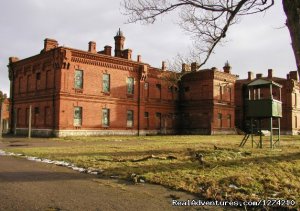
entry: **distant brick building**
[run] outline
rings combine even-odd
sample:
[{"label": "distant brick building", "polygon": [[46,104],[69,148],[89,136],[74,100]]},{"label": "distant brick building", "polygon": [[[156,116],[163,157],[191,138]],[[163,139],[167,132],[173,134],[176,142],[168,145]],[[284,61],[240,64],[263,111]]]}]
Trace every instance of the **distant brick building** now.
[{"label": "distant brick building", "polygon": [[9,120],[10,118],[10,99],[5,97],[3,102],[0,106],[2,110],[2,116],[3,114],[2,121],[2,132],[4,133],[8,133],[10,128]]},{"label": "distant brick building", "polygon": [[52,39],[45,39],[43,50],[37,55],[21,60],[15,57],[9,57],[9,76],[11,83],[11,125],[16,125],[16,134],[26,134],[28,130],[28,121],[30,104],[32,109],[32,133],[36,135],[50,136],[93,135],[134,135],[157,134],[228,134],[235,133],[235,123],[242,128],[243,118],[240,113],[244,96],[240,89],[246,81],[237,81],[237,76],[231,73],[231,66],[227,62],[222,71],[215,68],[198,71],[198,65],[192,62],[191,66],[183,64],[181,73],[168,71],[164,61],[161,68],[155,68],[142,61],[139,55],[136,61],[132,60],[132,49],[124,49],[125,39],[123,33],[119,30],[114,38],[115,42],[114,55],[111,46],[105,46],[103,50],[97,52],[96,43],[92,41],[88,43],[88,51],[59,46],[57,41]]}]

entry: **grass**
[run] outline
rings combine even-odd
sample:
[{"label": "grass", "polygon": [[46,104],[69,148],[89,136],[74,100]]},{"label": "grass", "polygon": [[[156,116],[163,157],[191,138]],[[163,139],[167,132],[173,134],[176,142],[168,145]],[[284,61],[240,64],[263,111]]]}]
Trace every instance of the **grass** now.
[{"label": "grass", "polygon": [[[238,147],[243,136],[155,136],[133,137],[83,137],[55,139],[49,139],[48,142],[64,142],[61,146],[57,145],[53,147],[13,148],[6,149],[13,152],[49,159],[69,161],[81,167],[92,167],[104,170],[103,175],[108,176],[116,175],[124,179],[130,179],[130,175],[134,173],[143,176],[147,182],[161,184],[175,189],[188,191],[206,199],[225,200],[240,200],[244,201],[275,198],[284,199],[292,199],[299,202],[300,196],[300,136],[282,136],[281,147],[271,150],[269,146],[268,137],[264,137],[263,149],[252,148],[249,140],[243,149]],[[140,159],[150,155],[164,157],[171,155],[178,159],[168,160],[150,159],[138,162],[132,162],[131,159]],[[203,154],[205,161],[205,166],[201,165],[194,158],[195,152]],[[215,144],[219,149],[214,149]]]}]

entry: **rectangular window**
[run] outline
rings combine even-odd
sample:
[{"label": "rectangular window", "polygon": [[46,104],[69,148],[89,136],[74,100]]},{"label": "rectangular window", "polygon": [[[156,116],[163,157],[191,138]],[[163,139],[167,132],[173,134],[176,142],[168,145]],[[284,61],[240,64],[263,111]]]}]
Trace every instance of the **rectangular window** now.
[{"label": "rectangular window", "polygon": [[36,80],[40,80],[41,78],[41,73],[39,72],[37,73],[36,74]]},{"label": "rectangular window", "polygon": [[108,74],[103,74],[103,92],[110,92],[110,75]]},{"label": "rectangular window", "polygon": [[128,77],[127,80],[127,93],[130,94],[134,94],[134,78],[132,77]]},{"label": "rectangular window", "polygon": [[144,87],[144,95],[146,99],[149,97],[149,83],[147,82],[145,82]]},{"label": "rectangular window", "polygon": [[82,124],[82,107],[74,107],[74,126],[81,126]]},{"label": "rectangular window", "polygon": [[161,129],[161,113],[156,113],[156,129]]},{"label": "rectangular window", "polygon": [[19,79],[18,90],[18,92],[21,93],[22,86],[21,82],[22,83],[23,78],[21,76]]},{"label": "rectangular window", "polygon": [[109,125],[110,114],[110,110],[106,108],[103,108],[102,111],[102,126],[104,127],[108,127]]},{"label": "rectangular window", "polygon": [[219,88],[219,99],[223,100],[222,99],[223,91],[223,87],[221,85]]},{"label": "rectangular window", "polygon": [[39,114],[40,110],[39,111],[39,107],[35,107],[34,112],[35,114]]},{"label": "rectangular window", "polygon": [[21,115],[21,108],[18,108],[17,111],[17,122],[19,127],[21,123],[21,118],[22,120]]},{"label": "rectangular window", "polygon": [[81,70],[75,70],[75,89],[83,89],[83,71]]},{"label": "rectangular window", "polygon": [[132,110],[128,110],[127,113],[127,127],[133,127],[133,111]]},{"label": "rectangular window", "polygon": [[229,114],[227,115],[228,127],[231,128],[231,115]]},{"label": "rectangular window", "polygon": [[158,93],[158,98],[161,99],[161,84],[156,84],[156,86]]},{"label": "rectangular window", "polygon": [[145,129],[148,129],[149,127],[149,113],[147,112],[144,113],[145,123]]},{"label": "rectangular window", "polygon": [[218,117],[219,127],[222,128],[222,114],[220,113],[218,113]]},{"label": "rectangular window", "polygon": [[50,109],[51,108],[47,106],[46,108],[45,106],[44,117],[44,125],[46,126],[50,126],[51,124],[50,117],[51,119]]}]

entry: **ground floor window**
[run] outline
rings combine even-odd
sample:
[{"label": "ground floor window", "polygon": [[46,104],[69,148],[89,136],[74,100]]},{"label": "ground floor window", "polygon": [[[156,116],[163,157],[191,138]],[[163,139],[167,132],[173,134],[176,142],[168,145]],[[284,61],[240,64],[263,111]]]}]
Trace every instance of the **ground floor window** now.
[{"label": "ground floor window", "polygon": [[82,107],[74,107],[74,126],[81,126],[82,124]]},{"label": "ground floor window", "polygon": [[222,114],[220,113],[218,113],[218,125],[221,129],[222,127]]},{"label": "ground floor window", "polygon": [[106,108],[103,108],[102,111],[102,126],[104,127],[108,127],[110,122],[110,110]]},{"label": "ground floor window", "polygon": [[133,111],[132,110],[128,110],[127,113],[127,127],[133,127]]},{"label": "ground floor window", "polygon": [[228,127],[231,128],[231,115],[229,114],[227,115]]},{"label": "ground floor window", "polygon": [[149,113],[147,112],[144,113],[145,125],[145,129],[148,129],[149,127]]}]

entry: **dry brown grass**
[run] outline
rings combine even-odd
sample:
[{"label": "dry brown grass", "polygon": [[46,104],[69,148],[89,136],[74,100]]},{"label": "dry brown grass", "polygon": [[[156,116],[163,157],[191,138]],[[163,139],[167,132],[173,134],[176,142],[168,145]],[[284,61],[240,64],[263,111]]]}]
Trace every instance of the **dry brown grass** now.
[{"label": "dry brown grass", "polygon": [[[238,147],[243,136],[145,136],[143,137],[106,137],[49,139],[48,141],[64,142],[63,146],[31,148],[22,148],[8,149],[11,151],[39,157],[72,162],[82,167],[92,167],[104,170],[103,176],[117,175],[121,178],[128,179],[133,172],[146,178],[147,182],[160,184],[173,188],[191,192],[208,199],[229,200],[253,200],[274,198],[300,200],[300,136],[283,136],[280,147],[273,150],[269,148],[268,137],[264,137],[264,149],[251,148],[250,140],[243,149]],[[178,159],[170,160],[149,159],[139,162],[131,162],[130,159],[139,159],[151,155],[163,157],[170,155],[175,156]],[[196,152],[204,156],[205,164],[201,166],[194,156]],[[214,150],[214,144],[220,149]]]}]

